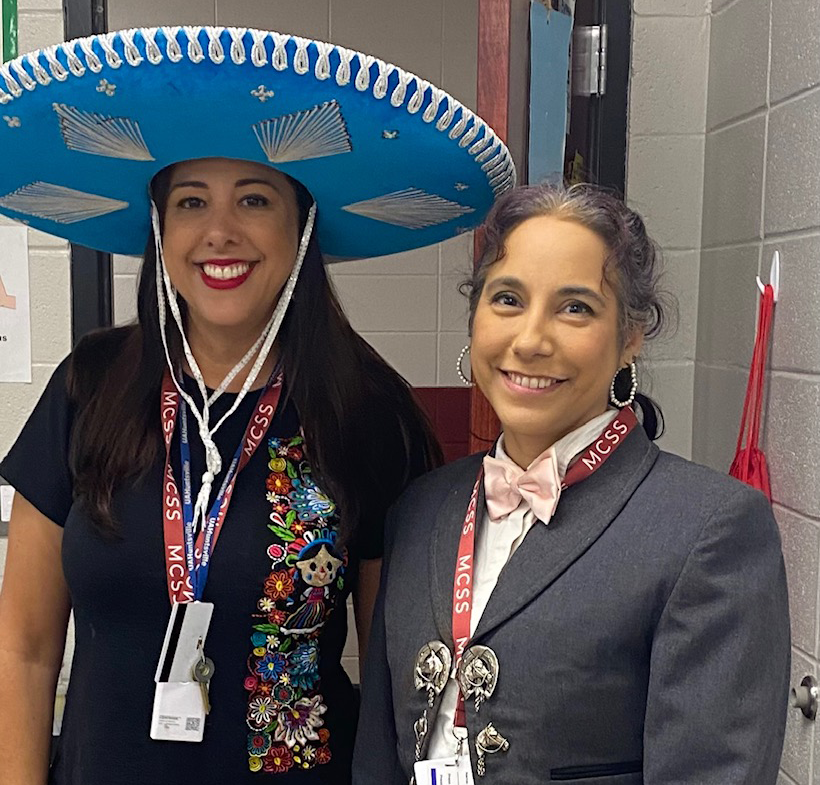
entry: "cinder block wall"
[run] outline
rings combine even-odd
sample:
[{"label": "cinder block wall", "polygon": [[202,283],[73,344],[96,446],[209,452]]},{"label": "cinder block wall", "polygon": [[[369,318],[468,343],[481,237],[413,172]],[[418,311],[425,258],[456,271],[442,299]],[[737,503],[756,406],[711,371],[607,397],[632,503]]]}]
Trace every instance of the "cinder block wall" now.
[{"label": "cinder block wall", "polygon": [[[755,326],[757,301],[754,278],[760,269],[767,278],[773,249],[780,249],[783,264],[781,298],[776,310],[767,413],[766,446],[770,460],[776,516],[781,529],[790,588],[793,644],[793,685],[809,674],[818,675],[818,580],[820,549],[820,438],[820,340],[817,304],[820,294],[820,158],[818,143],[820,128],[820,5],[812,0],[712,0],[712,13],[703,213],[703,233],[692,449],[696,459],[725,471],[733,453]],[[790,708],[780,784],[820,785],[820,734],[798,711]]]},{"label": "cinder block wall", "polygon": [[664,286],[679,302],[679,328],[646,346],[640,384],[660,403],[666,419],[666,432],[659,443],[665,449],[690,458],[692,447],[692,409],[694,378],[701,234],[701,206],[703,187],[704,152],[709,35],[708,0],[634,0],[632,71],[630,85],[627,197],[630,205],[644,216],[649,232],[661,246],[666,268]]}]

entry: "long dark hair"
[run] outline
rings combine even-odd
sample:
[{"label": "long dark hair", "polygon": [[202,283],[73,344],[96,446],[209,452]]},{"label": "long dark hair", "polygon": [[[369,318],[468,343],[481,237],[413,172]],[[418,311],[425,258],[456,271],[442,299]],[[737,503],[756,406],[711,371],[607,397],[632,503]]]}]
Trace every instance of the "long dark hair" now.
[{"label": "long dark hair", "polygon": [[[315,477],[337,504],[341,516],[340,543],[355,540],[361,520],[385,510],[372,510],[374,499],[394,500],[414,475],[443,463],[441,451],[427,419],[414,400],[409,384],[352,329],[326,274],[323,258],[314,232],[309,245],[294,294],[278,336],[287,390],[298,411]],[[139,276],[137,325],[98,331],[83,338],[74,351],[68,377],[69,394],[77,409],[69,453],[76,495],[83,499],[92,521],[101,533],[116,532],[111,495],[121,482],[143,476],[156,459],[162,446],[158,402],[166,363],[159,328],[156,282],[156,254],[152,235],[148,242]],[[161,217],[164,213],[170,181],[170,169],[159,172],[151,188]],[[312,199],[301,184],[291,181],[297,196],[302,231]],[[167,327],[172,361],[181,357],[181,339],[172,320]]]},{"label": "long dark hair", "polygon": [[[609,252],[603,271],[616,295],[619,312],[618,333],[622,344],[637,329],[648,341],[663,333],[668,323],[674,322],[677,314],[676,301],[659,286],[662,270],[660,249],[648,234],[641,216],[629,208],[616,194],[595,185],[583,184],[567,187],[540,184],[518,187],[508,192],[497,201],[482,225],[483,245],[472,275],[461,287],[469,301],[469,323],[471,332],[474,315],[490,268],[504,257],[506,240],[514,229],[530,218],[546,215],[573,221],[595,232],[605,243]],[[643,426],[650,438],[655,439],[662,435],[664,424],[662,410],[647,394],[638,392],[634,399],[641,413]],[[619,373],[616,379],[616,392],[622,401],[628,395],[629,385],[623,390],[623,374]]]}]

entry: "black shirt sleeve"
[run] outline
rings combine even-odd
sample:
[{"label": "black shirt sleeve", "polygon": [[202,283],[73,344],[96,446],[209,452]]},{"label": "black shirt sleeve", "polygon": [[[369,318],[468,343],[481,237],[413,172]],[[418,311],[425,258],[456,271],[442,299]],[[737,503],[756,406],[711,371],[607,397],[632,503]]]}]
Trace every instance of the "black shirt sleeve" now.
[{"label": "black shirt sleeve", "polygon": [[70,433],[72,418],[72,412],[67,389],[67,374],[69,362],[68,358],[57,367],[38,402],[10,451],[0,464],[0,475],[18,492],[45,516],[58,525],[63,526],[73,502],[73,483],[68,463]]}]

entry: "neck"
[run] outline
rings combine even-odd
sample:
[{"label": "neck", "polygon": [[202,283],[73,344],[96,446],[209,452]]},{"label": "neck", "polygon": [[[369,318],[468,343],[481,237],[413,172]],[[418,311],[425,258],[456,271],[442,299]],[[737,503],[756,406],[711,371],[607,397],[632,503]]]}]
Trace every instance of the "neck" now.
[{"label": "neck", "polygon": [[525,470],[544,452],[566,436],[590,422],[607,411],[607,407],[558,433],[541,435],[526,433],[518,433],[505,429],[503,430],[504,438],[503,446],[506,453],[518,466]]},{"label": "neck", "polygon": [[[216,389],[228,374],[254,344],[263,328],[252,334],[242,330],[242,335],[234,331],[221,328],[217,331],[204,331],[191,320],[189,324],[187,338],[193,355],[201,372],[206,387]],[[251,388],[256,389],[263,386],[272,372],[279,355],[277,343],[275,342]],[[227,392],[239,392],[248,376],[256,358],[255,355],[239,372],[226,389]],[[186,372],[192,372],[186,361],[184,365]]]}]

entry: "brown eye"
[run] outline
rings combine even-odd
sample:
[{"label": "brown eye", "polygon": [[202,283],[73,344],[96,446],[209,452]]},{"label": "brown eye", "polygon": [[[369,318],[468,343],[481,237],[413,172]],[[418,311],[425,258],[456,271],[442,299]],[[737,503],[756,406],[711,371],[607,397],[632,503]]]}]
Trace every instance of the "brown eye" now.
[{"label": "brown eye", "polygon": [[190,196],[184,198],[179,201],[177,206],[182,209],[193,209],[201,207],[205,205],[204,200],[198,197]]}]

